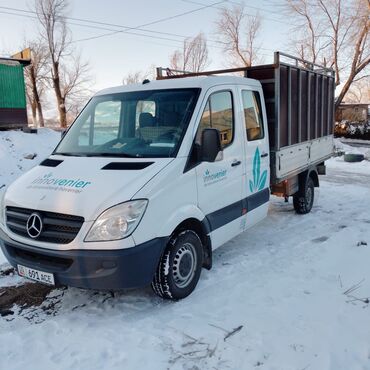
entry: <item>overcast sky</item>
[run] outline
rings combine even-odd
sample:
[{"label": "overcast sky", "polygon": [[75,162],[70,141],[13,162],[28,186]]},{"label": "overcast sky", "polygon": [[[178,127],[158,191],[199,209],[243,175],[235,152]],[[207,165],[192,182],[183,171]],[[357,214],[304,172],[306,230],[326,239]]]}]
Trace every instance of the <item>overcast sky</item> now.
[{"label": "overcast sky", "polygon": [[[203,0],[100,0],[76,0],[71,2],[68,16],[85,20],[114,24],[133,28],[186,12],[192,12],[172,19],[128,31],[136,34],[118,33],[104,37],[93,39],[97,36],[123,29],[117,27],[87,23],[75,20],[70,22],[69,27],[76,46],[81,52],[82,56],[90,62],[92,73],[95,79],[94,90],[120,84],[124,75],[131,71],[145,70],[151,65],[168,66],[170,54],[182,45],[183,36],[194,36],[200,32],[204,32],[208,38],[211,61],[210,68],[222,68],[228,66],[224,54],[216,40],[215,21],[218,17],[220,5],[231,7],[237,1]],[[6,7],[27,11],[32,10],[33,0],[0,0],[0,55],[7,55],[19,51],[26,36],[31,38],[37,35],[37,23],[32,14],[3,8]],[[247,12],[252,15],[259,12],[263,19],[260,39],[262,57],[269,63],[272,59],[273,50],[287,50],[289,31],[291,20],[282,14],[279,6],[284,0],[250,0],[245,2]],[[203,6],[220,3],[203,9],[198,9]],[[156,32],[143,32],[142,30],[154,31]],[[91,28],[100,27],[105,29]]]}]

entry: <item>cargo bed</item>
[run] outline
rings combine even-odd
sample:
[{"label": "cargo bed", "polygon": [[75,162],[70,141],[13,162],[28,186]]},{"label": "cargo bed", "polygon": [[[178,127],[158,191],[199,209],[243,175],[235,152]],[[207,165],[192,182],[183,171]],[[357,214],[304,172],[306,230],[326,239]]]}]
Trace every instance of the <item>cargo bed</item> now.
[{"label": "cargo bed", "polygon": [[312,165],[319,164],[332,155],[333,149],[334,103],[334,93],[335,85],[333,69],[326,68],[277,51],[274,56],[274,64],[255,66],[245,69],[245,76],[260,81],[263,88],[268,122],[270,146],[271,183],[276,184],[298,173]]}]

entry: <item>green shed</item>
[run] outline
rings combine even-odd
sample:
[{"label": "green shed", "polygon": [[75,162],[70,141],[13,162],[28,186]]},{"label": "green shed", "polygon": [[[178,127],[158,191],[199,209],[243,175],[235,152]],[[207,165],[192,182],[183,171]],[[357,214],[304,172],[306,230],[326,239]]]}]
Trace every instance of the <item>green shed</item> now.
[{"label": "green shed", "polygon": [[27,116],[25,85],[23,69],[25,65],[29,65],[31,61],[25,60],[20,60],[9,58],[0,58],[0,129],[7,129],[22,128],[28,125]]}]

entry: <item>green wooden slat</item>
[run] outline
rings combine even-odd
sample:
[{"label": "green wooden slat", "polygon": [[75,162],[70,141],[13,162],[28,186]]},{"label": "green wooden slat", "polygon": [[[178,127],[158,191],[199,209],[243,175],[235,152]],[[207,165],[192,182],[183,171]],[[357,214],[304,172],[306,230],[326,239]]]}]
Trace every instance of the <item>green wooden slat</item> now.
[{"label": "green wooden slat", "polygon": [[26,108],[25,86],[24,81],[23,69],[22,65],[10,66],[11,65],[0,64],[0,108]]}]

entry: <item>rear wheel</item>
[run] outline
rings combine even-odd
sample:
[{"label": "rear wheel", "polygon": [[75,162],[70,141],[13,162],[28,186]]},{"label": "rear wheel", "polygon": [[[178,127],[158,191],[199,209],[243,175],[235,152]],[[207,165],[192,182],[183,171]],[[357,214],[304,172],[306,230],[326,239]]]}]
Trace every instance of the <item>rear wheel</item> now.
[{"label": "rear wheel", "polygon": [[160,261],[152,283],[152,288],[156,294],[163,298],[168,299],[176,300],[184,298],[190,294],[195,288],[199,279],[203,262],[203,249],[201,241],[198,235],[193,230],[185,230],[172,237]]},{"label": "rear wheel", "polygon": [[314,200],[314,183],[312,178],[310,177],[309,176],[304,186],[301,187],[297,193],[293,195],[293,203],[295,211],[299,214],[306,214],[310,212],[312,208]]}]

